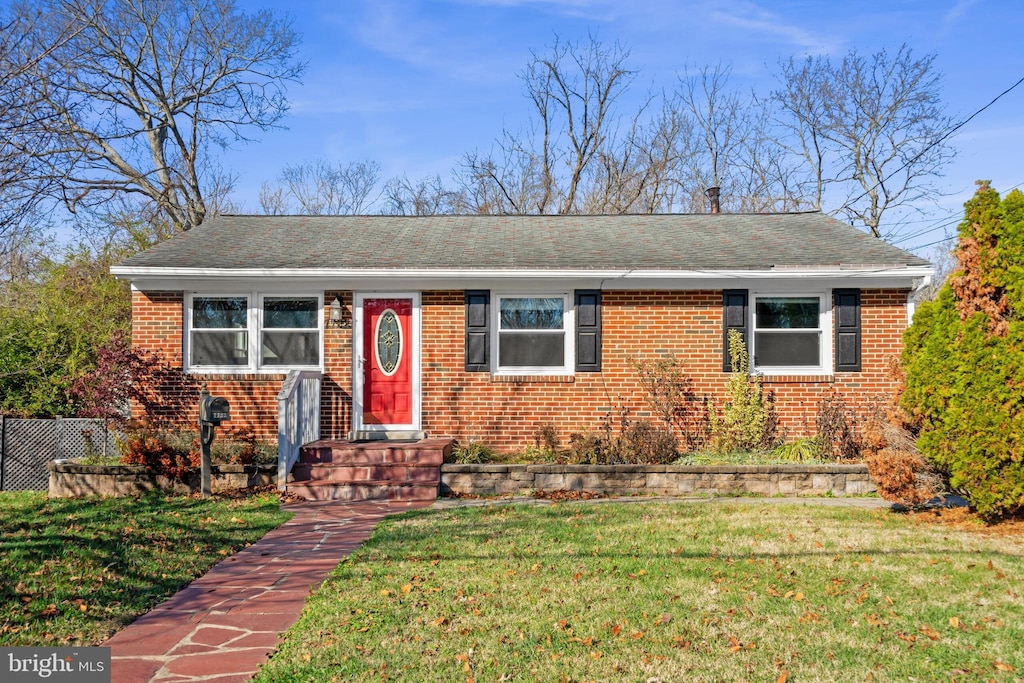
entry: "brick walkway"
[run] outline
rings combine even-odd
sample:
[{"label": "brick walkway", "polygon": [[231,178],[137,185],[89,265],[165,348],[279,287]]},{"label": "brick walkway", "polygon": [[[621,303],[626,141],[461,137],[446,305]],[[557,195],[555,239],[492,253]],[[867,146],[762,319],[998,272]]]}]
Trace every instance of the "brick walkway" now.
[{"label": "brick walkway", "polygon": [[103,643],[112,648],[112,683],[181,683],[200,681],[223,683],[248,681],[281,640],[278,635],[296,622],[312,589],[319,585],[336,564],[368,538],[375,525],[387,515],[428,506],[433,502],[305,502],[286,505],[295,517],[254,544],[219,563],[213,569]]}]

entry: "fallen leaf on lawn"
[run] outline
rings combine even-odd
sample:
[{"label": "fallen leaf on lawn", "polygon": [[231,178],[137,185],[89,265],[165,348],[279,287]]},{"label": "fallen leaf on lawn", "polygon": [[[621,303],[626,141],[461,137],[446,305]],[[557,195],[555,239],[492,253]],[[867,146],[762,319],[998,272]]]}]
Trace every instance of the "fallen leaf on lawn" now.
[{"label": "fallen leaf on lawn", "polygon": [[630,637],[634,640],[638,640],[643,638],[645,634],[641,631],[631,632]]},{"label": "fallen leaf on lawn", "polygon": [[794,594],[793,599],[796,601],[801,601],[805,598],[803,593],[798,591]]},{"label": "fallen leaf on lawn", "polygon": [[622,627],[618,624],[614,624],[611,629],[611,632],[613,636],[614,637],[618,636],[621,631]]},{"label": "fallen leaf on lawn", "polygon": [[401,587],[401,592],[404,594],[408,594],[410,593],[412,589],[412,585],[410,584],[406,584]]},{"label": "fallen leaf on lawn", "polygon": [[665,625],[670,624],[672,617],[670,614],[664,613],[655,621],[656,624]]},{"label": "fallen leaf on lawn", "polygon": [[954,616],[949,619],[950,626],[956,629],[960,629],[963,625],[957,616]]},{"label": "fallen leaf on lawn", "polygon": [[926,636],[932,640],[939,640],[941,636],[938,632],[931,628],[927,625],[923,625],[917,630],[922,634]]},{"label": "fallen leaf on lawn", "polygon": [[81,612],[85,612],[88,610],[88,606],[84,603],[79,604],[79,608]]},{"label": "fallen leaf on lawn", "polygon": [[450,621],[444,617],[440,617],[431,622],[433,626],[438,627],[447,625]]},{"label": "fallen leaf on lawn", "polygon": [[232,523],[239,524],[244,524],[245,522],[246,521],[237,517],[231,517],[230,520]]},{"label": "fallen leaf on lawn", "polygon": [[46,618],[52,617],[57,614],[57,610],[55,604],[49,604],[46,609],[39,612],[38,616]]},{"label": "fallen leaf on lawn", "polygon": [[380,595],[385,596],[386,596],[390,595],[391,591],[387,589],[384,589],[380,590]]},{"label": "fallen leaf on lawn", "polygon": [[776,683],[786,683],[789,674],[788,670],[784,670],[776,679]]},{"label": "fallen leaf on lawn", "polygon": [[1014,672],[1016,668],[1006,663],[998,661],[993,661],[992,666],[996,669],[1000,671],[1009,672]]},{"label": "fallen leaf on lawn", "polygon": [[601,658],[603,654],[599,651],[591,651],[589,654],[591,658],[595,659],[596,660]]}]

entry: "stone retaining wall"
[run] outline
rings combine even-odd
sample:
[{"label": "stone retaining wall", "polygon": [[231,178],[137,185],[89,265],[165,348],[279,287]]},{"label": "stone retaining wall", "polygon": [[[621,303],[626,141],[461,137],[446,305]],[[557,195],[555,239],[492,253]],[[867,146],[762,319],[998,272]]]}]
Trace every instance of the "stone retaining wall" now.
[{"label": "stone retaining wall", "polygon": [[[136,496],[155,489],[165,490],[176,493],[190,493],[200,490],[200,473],[196,471],[187,476],[184,482],[155,474],[143,466],[107,466],[85,465],[73,462],[62,462],[54,461],[47,464],[49,472],[49,498],[76,497],[88,495],[119,496]],[[214,465],[211,470],[211,490],[216,490],[276,484],[276,466],[262,467],[251,465]]]},{"label": "stone retaining wall", "polygon": [[865,465],[771,465],[745,466],[727,465],[705,466],[645,465],[549,465],[447,464],[442,466],[441,493],[460,493],[481,495],[524,494],[534,491],[581,490],[607,494],[714,495],[758,494],[767,496],[782,495],[833,495],[840,496],[861,495],[875,492],[876,487]]}]

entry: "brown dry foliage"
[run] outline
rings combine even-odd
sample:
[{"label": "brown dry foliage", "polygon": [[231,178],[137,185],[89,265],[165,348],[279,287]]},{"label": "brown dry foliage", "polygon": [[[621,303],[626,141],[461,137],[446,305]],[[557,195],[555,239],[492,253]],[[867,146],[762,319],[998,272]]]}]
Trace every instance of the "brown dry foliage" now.
[{"label": "brown dry foliage", "polygon": [[861,454],[881,497],[888,501],[908,506],[918,506],[932,498],[944,488],[942,477],[936,473],[917,449],[915,436],[917,427],[897,402],[903,386],[904,374],[897,358],[892,358],[889,364],[889,374],[898,382],[898,388],[890,397],[877,403],[871,411],[865,423]]}]

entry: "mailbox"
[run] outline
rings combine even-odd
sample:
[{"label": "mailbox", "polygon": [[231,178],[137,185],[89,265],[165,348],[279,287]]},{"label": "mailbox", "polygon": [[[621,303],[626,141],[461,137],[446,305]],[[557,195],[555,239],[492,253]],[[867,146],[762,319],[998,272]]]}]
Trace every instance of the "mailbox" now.
[{"label": "mailbox", "polygon": [[199,409],[199,420],[201,424],[219,426],[221,422],[230,420],[230,409],[228,401],[222,397],[216,397],[207,395],[201,398]]}]

